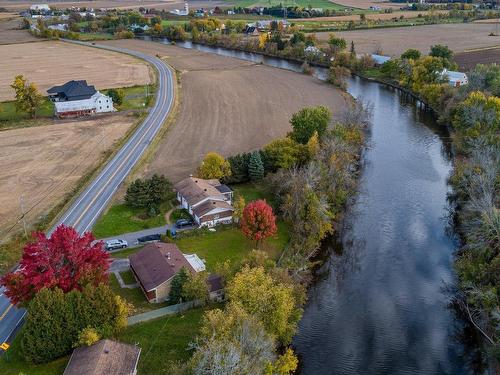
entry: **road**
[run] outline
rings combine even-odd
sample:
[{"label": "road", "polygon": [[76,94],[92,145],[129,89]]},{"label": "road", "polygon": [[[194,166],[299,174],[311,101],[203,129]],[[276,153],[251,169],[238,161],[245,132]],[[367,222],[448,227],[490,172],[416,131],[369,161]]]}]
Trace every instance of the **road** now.
[{"label": "road", "polygon": [[[74,41],[66,41],[73,43],[129,54],[149,62],[157,70],[158,86],[156,99],[146,118],[122,147],[106,165],[98,175],[77,198],[66,212],[62,215],[48,234],[52,233],[56,226],[62,223],[75,227],[78,232],[83,233],[90,229],[111,199],[118,188],[139,160],[160,129],[172,109],[174,98],[173,76],[172,72],[166,64],[156,57],[126,49]],[[3,289],[0,289],[0,345],[11,340],[14,332],[22,320],[26,312],[13,306],[3,293]]]}]

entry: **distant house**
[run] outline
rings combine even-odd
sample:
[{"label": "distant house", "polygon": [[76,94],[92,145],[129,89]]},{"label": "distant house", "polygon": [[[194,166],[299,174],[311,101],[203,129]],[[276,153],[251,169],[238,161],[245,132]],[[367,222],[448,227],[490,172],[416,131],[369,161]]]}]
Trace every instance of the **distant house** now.
[{"label": "distant house", "polygon": [[169,13],[180,16],[185,16],[189,15],[189,7],[188,2],[185,2],[183,10],[177,9],[175,9],[171,11],[169,11]]},{"label": "distant house", "polygon": [[189,177],[179,182],[174,186],[178,200],[183,207],[191,214],[198,225],[211,227],[220,223],[225,224],[231,223],[234,210],[232,204],[233,193],[231,189],[217,180],[207,180],[194,177]]},{"label": "distant house", "polygon": [[30,10],[32,11],[41,12],[49,12],[50,10],[50,8],[48,4],[33,4],[30,6]]},{"label": "distant house", "polygon": [[461,72],[455,71],[450,71],[446,69],[445,69],[441,72],[441,76],[446,79],[447,79],[450,86],[455,87],[463,86],[468,84],[468,78],[466,74]]},{"label": "distant house", "polygon": [[47,28],[51,30],[63,31],[67,31],[68,29],[68,25],[66,24],[55,24],[53,25],[49,25]]},{"label": "distant house", "polygon": [[379,55],[375,54],[371,54],[370,56],[373,60],[376,66],[378,66],[382,65],[392,59],[391,58],[390,56]]},{"label": "distant house", "polygon": [[159,303],[168,300],[171,282],[175,275],[184,267],[188,272],[192,273],[197,272],[175,244],[158,242],[149,244],[129,257],[131,271],[139,283],[148,301],[154,303]]},{"label": "distant house", "polygon": [[247,25],[244,31],[245,34],[250,35],[257,36],[259,35],[259,31],[257,27],[258,26],[252,25]]},{"label": "distant house", "polygon": [[72,80],[60,86],[55,86],[46,91],[49,95],[49,99],[55,103],[56,115],[60,118],[67,118],[94,115],[96,113],[115,112],[112,99],[96,90],[94,86],[89,86],[85,80],[76,81]]},{"label": "distant house", "polygon": [[74,350],[67,365],[63,375],[137,375],[137,366],[141,351],[139,347],[132,345],[105,339],[98,342],[90,346],[83,346]]}]

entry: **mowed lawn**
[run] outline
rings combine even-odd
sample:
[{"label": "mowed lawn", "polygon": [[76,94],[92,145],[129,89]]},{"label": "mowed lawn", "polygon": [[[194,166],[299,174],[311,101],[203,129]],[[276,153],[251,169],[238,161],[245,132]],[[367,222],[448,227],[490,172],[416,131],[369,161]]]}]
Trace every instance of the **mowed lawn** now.
[{"label": "mowed lawn", "polygon": [[127,327],[123,333],[118,337],[118,340],[132,344],[137,344],[142,348],[138,366],[138,375],[146,375],[171,374],[171,363],[188,361],[192,354],[192,350],[189,350],[189,345],[195,338],[198,333],[201,323],[203,314],[206,309],[200,308],[196,308],[188,311],[182,314],[164,317]]},{"label": "mowed lawn", "polygon": [[[16,105],[15,101],[0,102],[0,121],[4,121],[9,122],[22,120],[30,118],[29,114],[24,112],[20,112],[16,111]],[[49,100],[45,99],[39,110],[37,112],[37,117],[54,117],[54,107],[53,103]]]},{"label": "mowed lawn", "polygon": [[[228,260],[232,262],[236,262],[242,260],[252,249],[256,249],[256,243],[250,240],[245,237],[239,228],[232,227],[220,228],[215,232],[210,232],[201,234],[191,237],[182,238],[174,241],[183,253],[195,253],[201,258],[205,260],[208,271],[213,271],[216,264]],[[278,222],[278,233],[267,239],[260,245],[260,249],[264,250],[268,253],[270,258],[277,259],[285,247],[289,240],[289,234],[287,225],[283,222]]]}]

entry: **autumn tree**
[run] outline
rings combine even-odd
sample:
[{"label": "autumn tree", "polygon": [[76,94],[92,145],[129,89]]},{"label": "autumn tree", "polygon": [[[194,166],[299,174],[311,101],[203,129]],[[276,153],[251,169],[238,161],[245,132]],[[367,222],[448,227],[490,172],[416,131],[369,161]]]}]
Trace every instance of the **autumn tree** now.
[{"label": "autumn tree", "polygon": [[306,144],[314,133],[317,132],[320,138],[326,130],[331,118],[331,113],[329,109],[323,106],[319,106],[315,107],[307,107],[292,115],[291,123],[293,130],[290,136],[292,139],[299,143]]},{"label": "autumn tree", "polygon": [[261,322],[254,316],[241,307],[233,304],[228,306],[226,310],[216,309],[207,311],[204,316],[200,332],[194,344],[195,352],[190,363],[195,375],[215,374],[220,375],[231,375],[235,374],[246,375],[264,374],[265,370],[275,361],[275,342],[272,336],[266,332]]},{"label": "autumn tree", "polygon": [[329,37],[328,43],[330,47],[333,54],[335,55],[343,50],[345,50],[347,46],[347,43],[345,39],[340,37],[336,37],[332,32]]},{"label": "autumn tree", "polygon": [[197,272],[199,273],[189,274],[182,286],[181,295],[184,301],[189,301],[196,300],[206,304],[209,298],[209,287],[207,281],[207,274],[204,272]]},{"label": "autumn tree", "polygon": [[198,169],[197,173],[200,178],[207,179],[221,179],[231,175],[231,167],[228,161],[224,159],[224,157],[217,153],[213,152],[208,152],[205,157]]},{"label": "autumn tree", "polygon": [[285,138],[277,139],[266,145],[263,150],[266,155],[266,159],[272,172],[282,168],[289,168],[295,165],[303,163],[307,160],[308,156],[307,147],[304,145],[299,143],[288,137]]},{"label": "autumn tree", "polygon": [[233,214],[233,218],[236,223],[240,223],[243,213],[243,211],[246,205],[245,198],[241,195],[239,195],[235,200],[234,204],[233,205],[234,210]]},{"label": "autumn tree", "polygon": [[96,329],[92,327],[87,327],[80,331],[78,335],[78,339],[76,343],[74,345],[75,347],[86,346],[90,346],[94,344],[100,340],[100,336]]},{"label": "autumn tree", "polygon": [[264,239],[276,234],[277,230],[276,222],[276,218],[273,212],[272,207],[267,204],[265,200],[258,200],[250,203],[244,208],[241,223],[242,233],[248,238],[255,241],[258,244]]},{"label": "autumn tree", "polygon": [[409,48],[411,49],[408,49],[404,52],[401,55],[401,59],[409,59],[416,60],[420,58],[421,57],[421,53],[419,50]]},{"label": "autumn tree", "polygon": [[97,285],[108,280],[109,255],[103,248],[103,242],[94,242],[95,238],[89,231],[81,235],[73,228],[60,224],[49,238],[42,232],[37,232],[33,234],[35,241],[26,245],[23,251],[23,255],[18,269],[5,275],[0,281],[6,288],[5,294],[16,304],[29,302],[37,292],[44,288],[52,289],[59,288],[66,293],[74,289],[80,289],[86,285]]},{"label": "autumn tree", "polygon": [[34,83],[29,83],[26,78],[22,75],[17,75],[11,85],[15,92],[16,103],[15,103],[16,111],[25,112],[29,114],[31,118],[36,118],[36,114],[38,110],[44,101],[44,97],[40,93]]},{"label": "autumn tree", "polygon": [[267,332],[274,336],[281,344],[288,344],[292,338],[301,315],[301,309],[296,305],[296,301],[294,297],[294,288],[290,285],[283,284],[275,281],[272,277],[265,272],[264,268],[260,267],[253,268],[243,267],[243,269],[237,273],[227,286],[227,297],[231,304],[243,309],[249,314],[257,318],[264,326]]}]

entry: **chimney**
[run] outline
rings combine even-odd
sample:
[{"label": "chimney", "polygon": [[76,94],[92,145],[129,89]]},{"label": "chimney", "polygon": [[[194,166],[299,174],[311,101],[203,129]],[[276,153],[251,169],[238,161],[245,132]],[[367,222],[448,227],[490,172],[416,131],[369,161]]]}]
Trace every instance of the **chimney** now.
[{"label": "chimney", "polygon": [[171,258],[171,253],[169,252],[167,252],[165,256],[166,256],[169,261]]}]

